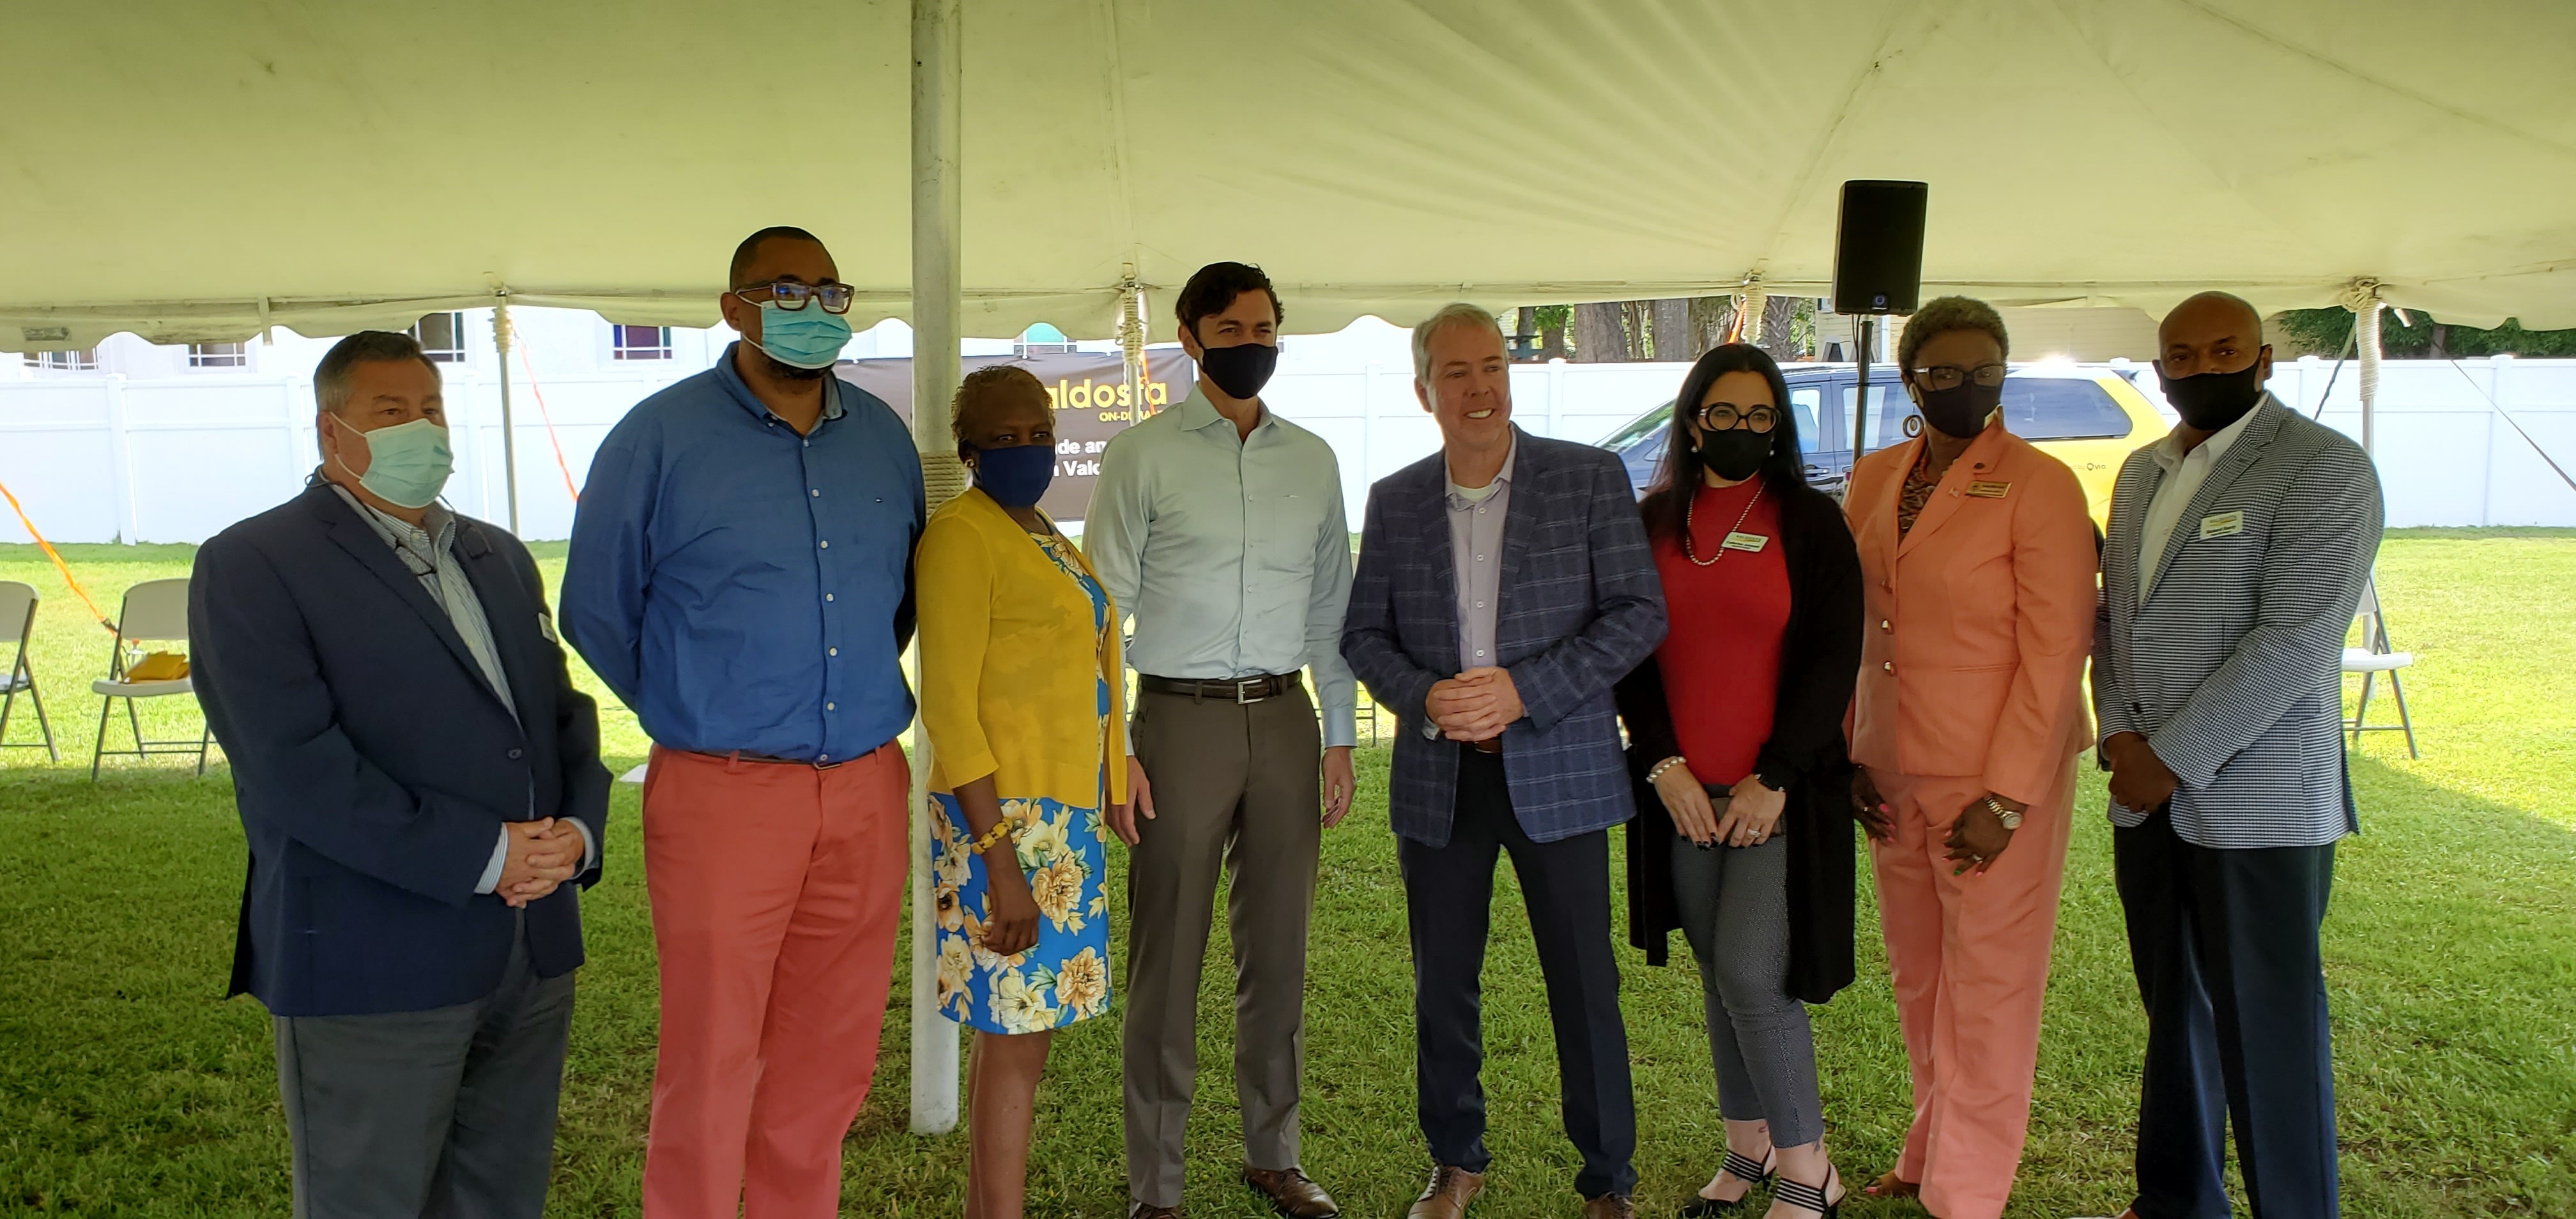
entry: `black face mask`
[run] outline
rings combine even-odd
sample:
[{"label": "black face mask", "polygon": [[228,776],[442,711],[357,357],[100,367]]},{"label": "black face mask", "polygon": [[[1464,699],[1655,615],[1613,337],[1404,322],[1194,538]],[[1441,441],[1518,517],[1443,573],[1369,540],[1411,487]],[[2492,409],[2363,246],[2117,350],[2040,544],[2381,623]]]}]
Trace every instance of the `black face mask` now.
[{"label": "black face mask", "polygon": [[1949,435],[1961,439],[1972,438],[1980,433],[2001,401],[2002,385],[1984,386],[1969,378],[1947,390],[1920,390],[1919,408],[1926,423]]},{"label": "black face mask", "polygon": [[1772,436],[1740,427],[1723,430],[1703,430],[1696,450],[1703,467],[1731,482],[1742,481],[1757,472],[1772,448]]},{"label": "black face mask", "polygon": [[1233,346],[1204,348],[1200,363],[1201,370],[1217,388],[1231,398],[1246,401],[1256,398],[1274,372],[1278,357],[1278,347],[1267,343],[1249,342]]},{"label": "black face mask", "polygon": [[2260,400],[2263,391],[2259,375],[2261,364],[2259,359],[2242,370],[2231,372],[2209,372],[2178,378],[2167,377],[2158,369],[2163,394],[2188,426],[2207,433],[2224,429],[2253,408]]}]

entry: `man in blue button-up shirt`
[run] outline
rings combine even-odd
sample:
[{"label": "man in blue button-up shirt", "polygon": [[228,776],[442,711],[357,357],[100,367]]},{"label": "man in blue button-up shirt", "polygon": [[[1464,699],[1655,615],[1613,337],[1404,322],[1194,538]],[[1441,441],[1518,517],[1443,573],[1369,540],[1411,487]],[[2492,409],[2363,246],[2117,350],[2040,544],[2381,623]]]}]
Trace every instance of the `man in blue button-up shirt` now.
[{"label": "man in blue button-up shirt", "polygon": [[734,1214],[747,1188],[752,1212],[831,1213],[839,1196],[840,1143],[871,1081],[906,873],[906,765],[897,739],[915,710],[897,660],[912,631],[911,551],[925,520],[923,477],[909,431],[885,403],[831,376],[852,297],[823,244],[801,229],[756,232],[736,250],[721,310],[741,337],[714,368],[640,402],[598,449],[575,523],[562,603],[565,633],[656,742],[645,794],[646,867],[661,974],[661,1036],[644,1184],[646,1216]]}]

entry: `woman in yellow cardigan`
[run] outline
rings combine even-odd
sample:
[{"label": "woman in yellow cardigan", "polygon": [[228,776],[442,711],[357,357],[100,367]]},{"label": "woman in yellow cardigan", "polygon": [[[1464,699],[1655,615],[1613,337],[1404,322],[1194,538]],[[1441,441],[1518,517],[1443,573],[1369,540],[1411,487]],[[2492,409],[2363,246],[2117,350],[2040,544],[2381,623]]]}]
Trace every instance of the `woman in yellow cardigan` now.
[{"label": "woman in yellow cardigan", "polygon": [[1043,386],[1026,370],[1004,365],[966,377],[954,401],[953,429],[976,485],[932,514],[916,553],[922,718],[932,746],[938,1003],[942,1013],[976,1030],[970,1071],[968,1219],[1013,1219],[1021,1213],[1034,1097],[1054,1029],[1106,1013],[1110,1003],[1110,969],[1102,809],[1124,797],[1124,744],[1114,725],[1123,694],[1114,607],[1081,555],[1036,505],[1056,466],[1050,404]]}]

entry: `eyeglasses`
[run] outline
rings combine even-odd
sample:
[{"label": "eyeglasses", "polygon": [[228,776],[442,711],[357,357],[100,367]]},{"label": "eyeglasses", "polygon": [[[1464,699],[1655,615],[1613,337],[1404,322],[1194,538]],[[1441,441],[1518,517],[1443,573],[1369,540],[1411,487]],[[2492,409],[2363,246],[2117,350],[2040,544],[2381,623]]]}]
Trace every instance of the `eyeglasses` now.
[{"label": "eyeglasses", "polygon": [[1697,421],[1702,430],[1717,431],[1732,430],[1741,423],[1754,433],[1770,433],[1777,425],[1780,416],[1775,408],[1768,406],[1739,408],[1731,404],[1719,403],[1700,407],[1697,413]]},{"label": "eyeglasses", "polygon": [[1955,388],[1966,380],[1973,379],[1977,385],[1990,388],[2000,386],[2006,378],[2007,368],[2003,363],[1983,365],[1973,369],[1963,369],[1951,364],[1912,369],[1912,375],[1917,382],[1935,391]]},{"label": "eyeglasses", "polygon": [[855,288],[845,284],[810,285],[793,281],[783,280],[736,290],[734,294],[752,304],[773,301],[784,311],[800,311],[809,301],[819,299],[824,311],[834,314],[845,314],[854,302]]}]

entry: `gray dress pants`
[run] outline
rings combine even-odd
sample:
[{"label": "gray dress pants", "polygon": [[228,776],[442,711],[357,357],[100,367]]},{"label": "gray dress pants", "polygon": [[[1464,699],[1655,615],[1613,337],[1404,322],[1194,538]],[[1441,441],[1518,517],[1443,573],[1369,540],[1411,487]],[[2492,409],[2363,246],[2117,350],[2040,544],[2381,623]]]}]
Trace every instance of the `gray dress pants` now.
[{"label": "gray dress pants", "polygon": [[1197,998],[1221,869],[1229,881],[1228,917],[1235,965],[1235,1077],[1248,1165],[1268,1170],[1298,1167],[1306,952],[1321,835],[1320,732],[1312,702],[1302,689],[1249,704],[1140,692],[1133,732],[1135,750],[1151,782],[1156,819],[1138,819],[1139,844],[1131,849],[1128,883],[1130,916],[1124,1029],[1125,1127],[1129,1184],[1134,1201],[1176,1207],[1183,1199],[1185,1130],[1196,1078]]},{"label": "gray dress pants", "polygon": [[572,973],[541,979],[531,971],[523,933],[493,994],[475,1002],[425,1011],[344,1016],[273,1018],[281,1096],[293,1148],[292,1168],[295,1219],[386,1219],[417,1216],[439,1219],[537,1219],[543,1210],[551,1170],[559,1088],[566,1056],[575,982]]},{"label": "gray dress pants", "polygon": [[[1794,1147],[1813,1142],[1824,1134],[1810,1019],[1804,1004],[1786,991],[1789,960],[1786,839],[1776,836],[1758,846],[1701,848],[1677,834],[1671,857],[1676,905],[1703,980],[1704,1008],[1723,1118],[1739,1121],[1767,1121],[1775,1146]],[[1710,794],[1716,815],[1722,820],[1728,801],[1723,788]]]}]

